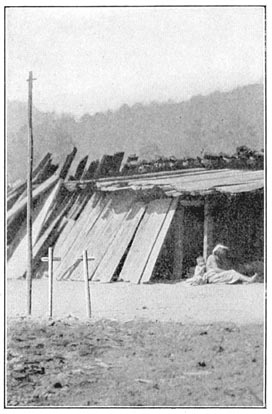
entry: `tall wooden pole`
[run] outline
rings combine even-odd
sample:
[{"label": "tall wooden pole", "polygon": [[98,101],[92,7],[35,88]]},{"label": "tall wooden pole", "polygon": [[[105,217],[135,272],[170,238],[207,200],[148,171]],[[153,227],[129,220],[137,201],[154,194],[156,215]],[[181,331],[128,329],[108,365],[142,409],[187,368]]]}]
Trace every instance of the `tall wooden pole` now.
[{"label": "tall wooden pole", "polygon": [[28,87],[28,165],[27,188],[27,228],[28,250],[27,255],[28,259],[27,274],[27,311],[28,315],[31,315],[32,305],[32,181],[33,159],[33,138],[32,115],[32,99],[33,77],[32,72],[29,72]]}]

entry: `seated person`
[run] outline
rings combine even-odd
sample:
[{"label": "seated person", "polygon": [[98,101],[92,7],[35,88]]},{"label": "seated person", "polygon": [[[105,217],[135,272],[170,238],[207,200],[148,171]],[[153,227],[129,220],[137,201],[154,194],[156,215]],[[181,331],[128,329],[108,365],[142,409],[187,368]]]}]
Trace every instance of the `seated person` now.
[{"label": "seated person", "polygon": [[193,277],[186,280],[186,283],[192,285],[201,285],[207,283],[203,278],[204,275],[206,271],[206,265],[203,256],[200,256],[196,259],[197,265],[195,268],[194,275]]},{"label": "seated person", "polygon": [[206,272],[203,278],[206,283],[221,283],[225,284],[244,283],[251,283],[256,282],[258,276],[256,272],[252,277],[246,276],[230,268],[230,265],[228,259],[228,247],[218,244],[213,250],[212,254],[208,257],[206,265]]}]

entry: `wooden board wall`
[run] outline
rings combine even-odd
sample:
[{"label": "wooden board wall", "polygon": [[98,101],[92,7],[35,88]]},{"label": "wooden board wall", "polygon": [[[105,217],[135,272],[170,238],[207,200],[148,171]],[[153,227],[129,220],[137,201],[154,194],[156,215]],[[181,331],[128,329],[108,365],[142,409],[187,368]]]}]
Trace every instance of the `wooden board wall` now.
[{"label": "wooden board wall", "polygon": [[119,277],[119,279],[135,283],[139,283],[143,274],[147,262],[163,224],[173,199],[168,198],[166,199],[159,199],[152,201],[149,203],[145,214],[138,229]]},{"label": "wooden board wall", "polygon": [[151,279],[155,265],[159,255],[165,239],[168,231],[172,222],[176,209],[178,201],[178,197],[172,200],[172,201],[168,211],[166,215],[160,230],[153,245],[145,267],[143,273],[139,282],[142,283],[146,283]]},{"label": "wooden board wall", "polygon": [[[27,264],[27,234],[25,234],[10,258],[7,264],[7,277],[16,279],[21,277],[25,273]],[[32,234],[32,241],[34,247],[39,238],[41,230],[44,224],[45,220],[52,205],[53,204],[59,190],[59,183],[57,183],[54,188],[49,195],[45,203],[40,212],[34,221],[33,225]]]},{"label": "wooden board wall", "polygon": [[[78,255],[82,255],[82,250],[87,250],[88,254],[88,257],[94,257],[95,260],[89,262],[89,276],[91,280],[102,259],[124,221],[129,213],[129,210],[135,196],[131,194],[115,194],[110,196],[111,200],[106,210],[101,215],[94,226],[83,240],[80,251],[78,251]],[[71,274],[71,280],[78,280],[83,278],[83,272],[82,265],[76,267]]]},{"label": "wooden board wall", "polygon": [[113,239],[101,261],[96,270],[93,277],[93,280],[103,282],[110,282],[126,250],[134,235],[138,225],[144,214],[145,210],[145,204],[142,202],[136,202],[131,207],[128,214],[120,227],[116,233]]},{"label": "wooden board wall", "polygon": [[61,261],[55,273],[57,279],[66,279],[71,269],[78,258],[82,253],[80,249],[87,235],[89,230],[93,227],[105,208],[105,207],[109,202],[109,198],[99,194],[94,194],[75,223],[70,232],[67,236],[66,242],[62,249],[60,253]]}]

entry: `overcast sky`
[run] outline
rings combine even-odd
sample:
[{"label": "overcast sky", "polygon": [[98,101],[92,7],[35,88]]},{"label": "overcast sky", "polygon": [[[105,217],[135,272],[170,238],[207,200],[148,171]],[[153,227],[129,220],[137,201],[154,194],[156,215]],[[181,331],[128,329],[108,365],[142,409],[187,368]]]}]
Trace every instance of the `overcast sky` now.
[{"label": "overcast sky", "polygon": [[78,115],[88,112],[92,113],[120,107],[124,103],[131,105],[137,102],[164,101],[168,100],[181,101],[197,94],[205,94],[217,90],[229,90],[238,86],[263,81],[264,73],[264,19],[262,7],[218,8],[172,8],[10,8],[6,10],[6,42],[7,98],[25,101],[27,97],[27,81],[28,73],[31,69],[37,79],[34,84],[34,104],[40,109],[61,112],[69,111]]}]

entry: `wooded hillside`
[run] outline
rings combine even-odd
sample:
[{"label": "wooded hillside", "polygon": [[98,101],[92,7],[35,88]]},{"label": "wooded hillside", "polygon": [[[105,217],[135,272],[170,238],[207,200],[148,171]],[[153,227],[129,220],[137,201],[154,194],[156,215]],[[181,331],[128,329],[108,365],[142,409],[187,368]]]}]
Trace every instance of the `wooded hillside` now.
[{"label": "wooded hillside", "polygon": [[[261,150],[264,146],[264,116],[263,85],[255,84],[235,89],[230,92],[216,92],[206,96],[196,96],[187,101],[179,103],[152,103],[148,105],[136,104],[131,107],[124,105],[116,111],[109,111],[92,115],[86,114],[79,119],[69,114],[44,113],[34,108],[33,112],[34,122],[34,137],[35,143],[34,162],[38,162],[47,152],[53,152],[56,161],[60,161],[75,145],[78,149],[77,159],[89,154],[89,160],[97,159],[105,153],[109,154],[119,151],[125,151],[127,155],[135,152],[143,159],[153,159],[159,156],[172,156],[179,157],[199,155],[203,151],[214,153],[224,152],[228,154],[234,153],[237,146],[246,145],[253,149]],[[8,183],[26,177],[27,143],[27,103],[12,101],[7,104],[7,155]]]}]

